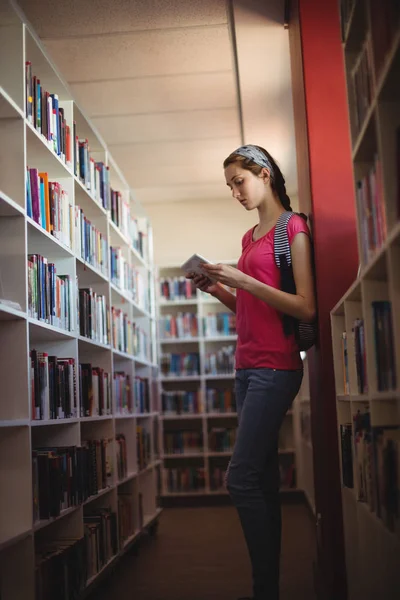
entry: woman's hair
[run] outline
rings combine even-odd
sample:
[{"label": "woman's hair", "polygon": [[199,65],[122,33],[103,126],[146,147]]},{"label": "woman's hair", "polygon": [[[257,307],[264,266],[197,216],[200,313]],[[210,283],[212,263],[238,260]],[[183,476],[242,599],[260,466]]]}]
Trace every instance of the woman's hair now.
[{"label": "woman's hair", "polygon": [[[267,157],[272,169],[270,173],[271,185],[272,190],[277,194],[282,205],[286,211],[292,211],[290,199],[286,191],[285,180],[280,169],[271,155],[263,148],[259,146],[254,146]],[[242,168],[250,171],[257,176],[261,173],[263,167],[259,165],[251,159],[235,152],[232,152],[225,160],[223,164],[224,169],[229,165],[235,163],[239,163]]]}]

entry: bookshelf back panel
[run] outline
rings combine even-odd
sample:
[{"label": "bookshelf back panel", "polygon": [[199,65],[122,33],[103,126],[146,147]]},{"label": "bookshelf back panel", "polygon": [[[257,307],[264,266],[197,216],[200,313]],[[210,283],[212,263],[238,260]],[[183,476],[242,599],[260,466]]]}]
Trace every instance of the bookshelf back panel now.
[{"label": "bookshelf back panel", "polygon": [[[35,600],[35,584],[33,564],[34,562],[34,545],[33,536],[31,535],[0,553],[0,595],[3,600],[15,600],[19,599],[30,600]],[[21,566],[23,569],[23,576],[21,576]]]},{"label": "bookshelf back panel", "polygon": [[381,101],[378,104],[378,111],[380,127],[381,145],[381,158],[383,174],[383,182],[386,210],[387,230],[391,231],[398,221],[400,216],[400,211],[398,195],[399,191],[400,179],[398,163],[399,161],[400,113],[400,92],[397,100]]},{"label": "bookshelf back panel", "polygon": [[0,323],[0,373],[1,389],[0,396],[1,400],[0,405],[0,420],[30,419],[29,398],[28,362],[27,343],[27,324],[25,320],[2,320]]},{"label": "bookshelf back panel", "polygon": [[8,58],[0,62],[0,84],[21,110],[24,110],[24,80],[23,73],[24,67],[23,44],[23,28],[21,23],[11,24],[6,25],[4,21],[0,21],[0,56]]},{"label": "bookshelf back panel", "polygon": [[32,525],[32,485],[31,462],[29,427],[0,428],[0,487],[1,491],[0,500],[0,544],[8,539],[28,531]]},{"label": "bookshelf back panel", "polygon": [[0,138],[2,142],[0,146],[0,163],[3,174],[7,173],[7,176],[2,176],[1,189],[8,196],[21,208],[25,209],[25,169],[24,146],[24,124],[23,119],[19,118],[0,119]]},{"label": "bookshelf back panel", "polygon": [[391,293],[392,303],[392,309],[394,317],[393,320],[393,326],[395,342],[396,370],[396,374],[400,374],[400,319],[398,316],[400,312],[400,273],[399,269],[400,261],[400,236],[398,236],[397,240],[393,243],[389,249],[388,259],[389,261]]},{"label": "bookshelf back panel", "polygon": [[11,217],[0,217],[0,239],[2,243],[0,255],[0,298],[17,302],[20,306],[22,311],[25,312],[27,308],[26,303],[27,292],[26,281],[27,274],[26,265],[26,228],[24,219],[20,216],[13,216]]}]

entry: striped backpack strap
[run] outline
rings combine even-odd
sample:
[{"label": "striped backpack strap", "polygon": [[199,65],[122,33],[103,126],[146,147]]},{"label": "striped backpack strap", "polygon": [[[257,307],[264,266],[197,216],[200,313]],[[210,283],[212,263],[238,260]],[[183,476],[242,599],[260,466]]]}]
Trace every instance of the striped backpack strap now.
[{"label": "striped backpack strap", "polygon": [[287,226],[290,219],[295,213],[288,211],[281,214],[278,219],[275,230],[274,237],[274,254],[275,262],[278,268],[291,267],[291,253],[287,230]]}]

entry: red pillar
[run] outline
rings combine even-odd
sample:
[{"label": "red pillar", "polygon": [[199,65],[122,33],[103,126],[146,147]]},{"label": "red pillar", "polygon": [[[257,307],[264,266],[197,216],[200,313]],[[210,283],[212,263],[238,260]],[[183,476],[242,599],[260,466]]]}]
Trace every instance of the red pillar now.
[{"label": "red pillar", "polygon": [[345,600],[347,596],[343,533],[336,408],[330,320],[330,311],[357,276],[358,256],[355,220],[355,202],[350,141],[349,119],[343,56],[340,34],[339,0],[298,0],[295,8],[298,44],[302,57],[303,79],[303,100],[307,125],[299,122],[296,126],[306,140],[303,146],[307,153],[308,163],[298,155],[299,170],[303,164],[309,175],[308,198],[300,196],[300,208],[311,212],[315,249],[317,293],[319,317],[319,344],[309,355],[316,511],[319,518],[317,522],[318,557],[317,572],[321,598],[332,600]]}]

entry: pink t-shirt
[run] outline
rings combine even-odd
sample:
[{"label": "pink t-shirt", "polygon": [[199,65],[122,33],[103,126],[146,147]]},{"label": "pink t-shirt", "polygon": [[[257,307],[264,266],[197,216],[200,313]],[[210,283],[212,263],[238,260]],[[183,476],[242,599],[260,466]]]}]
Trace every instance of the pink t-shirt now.
[{"label": "pink t-shirt", "polygon": [[[285,336],[282,323],[282,314],[278,311],[246,291],[237,289],[236,324],[238,336],[236,354],[236,369],[255,368],[272,368],[286,370],[295,370],[302,368],[302,362],[297,344],[294,335]],[[275,226],[268,233],[256,241],[252,240],[254,228],[246,232],[242,240],[242,254],[238,263],[239,270],[256,279],[270,286],[280,289],[280,272],[274,261],[274,240]],[[291,245],[295,236],[299,233],[311,234],[304,219],[295,214],[288,223],[288,238]]]}]

